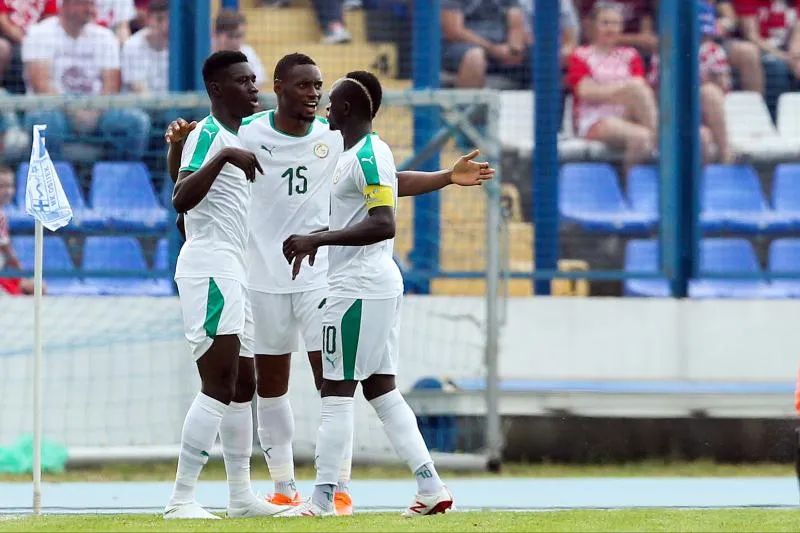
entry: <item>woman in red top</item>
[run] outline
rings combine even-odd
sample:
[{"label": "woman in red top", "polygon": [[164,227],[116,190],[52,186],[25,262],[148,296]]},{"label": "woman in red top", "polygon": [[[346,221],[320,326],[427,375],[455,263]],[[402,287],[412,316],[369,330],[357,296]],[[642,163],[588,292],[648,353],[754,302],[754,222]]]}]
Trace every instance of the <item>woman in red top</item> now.
[{"label": "woman in red top", "polygon": [[612,3],[598,2],[592,10],[591,20],[594,26],[591,43],[576,49],[568,62],[567,83],[572,89],[575,101],[574,110],[577,132],[579,136],[603,142],[611,146],[623,149],[625,167],[644,161],[652,156],[655,144],[657,124],[657,107],[653,89],[644,78],[644,65],[641,57],[636,49],[617,45],[623,26],[623,18],[619,7]]}]

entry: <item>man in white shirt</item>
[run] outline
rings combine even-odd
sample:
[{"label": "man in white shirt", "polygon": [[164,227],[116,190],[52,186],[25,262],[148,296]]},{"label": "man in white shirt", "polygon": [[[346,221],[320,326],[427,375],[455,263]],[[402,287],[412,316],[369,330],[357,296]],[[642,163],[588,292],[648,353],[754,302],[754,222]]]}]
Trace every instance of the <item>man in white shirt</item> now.
[{"label": "man in white shirt", "polygon": [[254,49],[250,46],[243,43],[245,30],[246,20],[243,14],[237,11],[228,9],[223,9],[217,16],[214,23],[214,38],[213,47],[215,51],[226,50],[242,52],[248,58],[248,62],[256,76],[258,87],[262,88],[267,80],[263,65]]},{"label": "man in white shirt", "polygon": [[[114,94],[120,92],[120,59],[119,44],[112,31],[93,22],[95,11],[94,0],[63,0],[60,16],[49,18],[30,27],[22,46],[22,52],[27,92],[31,94],[82,95]],[[61,158],[65,137],[97,134],[106,141],[108,156],[113,159],[141,160],[149,138],[151,123],[146,113],[137,109],[79,109],[66,113],[60,109],[45,109],[29,112],[26,118],[27,130],[34,124],[48,124],[48,149],[54,158]]]},{"label": "man in white shirt", "polygon": [[143,94],[164,93],[168,92],[169,70],[169,0],[151,0],[146,18],[146,27],[135,34],[122,45],[121,64],[122,85],[123,91]]}]

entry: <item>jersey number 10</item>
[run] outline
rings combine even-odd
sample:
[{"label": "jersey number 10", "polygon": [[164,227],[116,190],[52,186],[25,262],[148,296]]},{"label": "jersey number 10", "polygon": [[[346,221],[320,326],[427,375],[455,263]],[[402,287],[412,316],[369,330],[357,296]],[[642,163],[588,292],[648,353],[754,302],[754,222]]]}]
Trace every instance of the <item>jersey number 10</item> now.
[{"label": "jersey number 10", "polygon": [[288,195],[290,196],[294,194],[305,194],[307,191],[307,177],[302,173],[308,170],[306,166],[298,166],[296,169],[291,167],[286,169],[281,176],[281,178],[288,178]]}]

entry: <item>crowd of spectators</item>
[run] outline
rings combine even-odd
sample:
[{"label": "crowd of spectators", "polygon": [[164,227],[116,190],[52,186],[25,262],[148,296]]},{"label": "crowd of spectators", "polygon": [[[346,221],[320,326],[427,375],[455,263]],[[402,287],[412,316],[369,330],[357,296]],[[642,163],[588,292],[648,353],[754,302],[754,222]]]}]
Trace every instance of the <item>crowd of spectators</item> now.
[{"label": "crowd of spectators", "polygon": [[[657,127],[656,95],[658,88],[658,0],[560,0],[560,58],[566,92],[573,96],[575,130],[579,136],[605,142],[623,150],[626,164],[642,161],[652,155]],[[774,120],[780,94],[800,90],[800,21],[795,0],[700,0],[701,47],[698,51],[700,64],[703,154],[706,161],[733,162],[736,157],[729,146],[723,109],[725,93],[732,90],[761,92]],[[533,15],[534,0],[443,0],[441,18],[443,38],[442,69],[455,78],[455,86],[465,88],[485,87],[492,76],[503,78],[501,88],[531,88],[531,51],[536,39],[529,21]]]}]

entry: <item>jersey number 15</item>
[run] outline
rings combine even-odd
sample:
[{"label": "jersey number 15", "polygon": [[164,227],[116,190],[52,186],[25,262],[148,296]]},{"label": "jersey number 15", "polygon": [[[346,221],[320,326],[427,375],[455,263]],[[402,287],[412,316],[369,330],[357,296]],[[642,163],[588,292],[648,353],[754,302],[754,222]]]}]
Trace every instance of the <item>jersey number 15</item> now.
[{"label": "jersey number 15", "polygon": [[294,194],[305,194],[307,191],[307,178],[303,173],[308,170],[306,166],[299,166],[295,168],[287,168],[280,177],[283,178],[288,178],[288,195],[290,196]]}]

